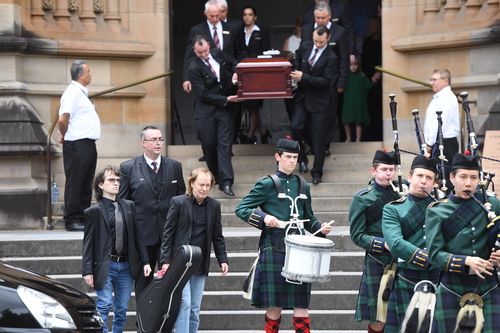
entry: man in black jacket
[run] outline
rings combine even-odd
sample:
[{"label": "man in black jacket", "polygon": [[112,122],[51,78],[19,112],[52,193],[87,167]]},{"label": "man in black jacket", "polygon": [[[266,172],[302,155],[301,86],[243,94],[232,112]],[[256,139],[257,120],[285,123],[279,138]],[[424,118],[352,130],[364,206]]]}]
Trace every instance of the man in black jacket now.
[{"label": "man in black jacket", "polygon": [[174,197],[169,210],[163,236],[161,256],[162,270],[166,271],[171,263],[173,256],[182,245],[192,245],[200,247],[202,251],[202,261],[198,269],[189,280],[183,290],[180,310],[176,320],[175,329],[176,333],[188,333],[197,332],[199,324],[199,314],[206,277],[209,273],[210,255],[212,244],[223,275],[228,273],[228,262],[224,238],[222,233],[221,214],[221,207],[218,201],[208,196],[210,190],[214,184],[213,176],[207,168],[201,167],[192,171],[187,183],[187,194]]},{"label": "man in black jacket", "polygon": [[96,306],[104,321],[104,332],[108,331],[107,325],[108,313],[113,305],[114,310],[113,325],[112,333],[122,333],[126,318],[126,312],[133,285],[133,280],[142,275],[149,276],[151,272],[146,248],[137,230],[138,226],[135,217],[135,211],[133,202],[121,199],[115,201],[119,190],[119,170],[113,166],[108,166],[95,176],[94,186],[97,202],[84,211],[85,223],[82,262],[82,275],[86,283],[97,292]]},{"label": "man in black jacket", "polygon": [[[298,88],[295,98],[295,109],[292,116],[291,126],[293,138],[301,143],[304,138],[304,129],[306,122],[309,126],[313,151],[315,158],[311,174],[313,178],[313,184],[319,184],[322,179],[325,152],[324,148],[327,120],[331,112],[329,108],[330,98],[329,90],[331,83],[337,81],[337,59],[335,54],[328,45],[329,31],[325,26],[318,26],[313,33],[313,42],[306,42],[297,50],[294,67],[295,69],[291,74],[292,79],[298,82]],[[299,154],[299,171],[307,170],[307,158],[302,148]]]},{"label": "man in black jacket", "polygon": [[[142,131],[140,137],[144,151],[142,155],[123,162],[120,166],[120,178],[121,184],[118,197],[131,200],[135,203],[137,223],[139,227],[139,232],[147,248],[151,267],[155,269],[161,246],[161,237],[171,198],[177,195],[185,193],[185,185],[182,170],[182,165],[177,161],[161,155],[164,140],[161,130],[153,126],[146,126]],[[136,297],[152,282],[153,276],[145,277],[141,276],[136,282],[135,287]]]},{"label": "man in black jacket", "polygon": [[237,95],[234,95],[236,89],[233,82],[238,81],[234,72],[235,60],[216,48],[211,51],[209,42],[202,36],[195,36],[192,47],[196,56],[191,63],[188,69],[188,73],[195,96],[195,119],[199,137],[208,168],[214,176],[216,181],[219,185],[219,189],[229,196],[234,196],[232,189],[234,175],[231,160],[231,151],[233,135],[233,119],[228,107],[228,103],[237,102]]},{"label": "man in black jacket", "polygon": [[324,2],[320,2],[315,6],[314,13],[314,23],[303,24],[301,33],[302,39],[301,44],[311,41],[312,33],[314,29],[321,25],[326,26],[330,33],[328,44],[337,57],[337,69],[338,79],[331,82],[330,91],[330,110],[328,118],[326,120],[328,129],[326,136],[326,150],[328,150],[330,142],[334,135],[334,131],[338,131],[335,120],[338,114],[338,106],[339,94],[342,94],[347,84],[350,63],[348,33],[344,27],[336,23],[332,22],[332,12],[330,6]]},{"label": "man in black jacket", "polygon": [[235,45],[234,45],[236,34],[234,30],[235,25],[222,21],[221,20],[221,5],[218,0],[210,0],[205,3],[205,8],[204,13],[207,19],[206,21],[192,27],[189,34],[184,59],[183,82],[183,88],[185,92],[190,93],[192,89],[192,83],[190,80],[188,72],[188,68],[195,57],[192,46],[194,42],[195,37],[199,36],[203,36],[206,41],[210,44],[210,48],[213,49],[217,48],[222,51],[228,56],[235,58]]}]

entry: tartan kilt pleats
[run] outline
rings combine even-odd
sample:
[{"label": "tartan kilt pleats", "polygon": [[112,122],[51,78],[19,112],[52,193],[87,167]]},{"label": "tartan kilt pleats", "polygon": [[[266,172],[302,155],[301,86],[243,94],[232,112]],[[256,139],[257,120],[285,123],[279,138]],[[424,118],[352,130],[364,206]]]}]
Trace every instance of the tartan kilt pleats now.
[{"label": "tartan kilt pleats", "polygon": [[362,321],[366,320],[372,322],[376,321],[378,290],[379,292],[380,283],[384,270],[385,265],[390,262],[390,256],[382,255],[377,257],[377,259],[367,254],[365,257],[365,264],[359,290],[356,307],[355,318],[358,321]]}]

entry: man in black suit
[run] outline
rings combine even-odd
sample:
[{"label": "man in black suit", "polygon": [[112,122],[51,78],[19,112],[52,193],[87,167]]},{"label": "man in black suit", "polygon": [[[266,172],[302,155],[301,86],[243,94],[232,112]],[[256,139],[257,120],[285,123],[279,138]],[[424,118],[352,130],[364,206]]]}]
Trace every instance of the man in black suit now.
[{"label": "man in black suit", "polygon": [[[161,236],[172,197],[185,193],[185,185],[181,166],[179,162],[161,155],[164,139],[161,131],[157,127],[147,126],[142,130],[140,138],[144,151],[142,155],[123,162],[120,166],[120,178],[121,184],[118,197],[131,200],[135,203],[136,211],[136,218],[140,234],[147,248],[151,267],[155,269],[161,246]],[[140,294],[152,280],[153,276],[145,277],[140,276],[135,285],[136,297]]]},{"label": "man in black suit", "polygon": [[305,25],[312,23],[315,23],[315,18],[314,11],[317,4],[324,3],[330,6],[331,11],[332,15],[331,21],[340,25],[345,28],[347,36],[348,48],[350,55],[352,60],[356,54],[356,42],[354,30],[352,23],[349,16],[349,8],[347,0],[315,0],[315,4],[307,8],[303,16],[303,20],[302,24]]},{"label": "man in black suit", "polygon": [[195,96],[195,118],[199,136],[207,165],[219,185],[219,189],[229,196],[234,196],[232,189],[234,175],[231,160],[231,150],[233,134],[233,119],[228,107],[228,103],[237,102],[234,83],[238,80],[234,71],[235,61],[216,48],[211,51],[209,42],[203,36],[195,36],[192,47],[196,56],[188,68],[188,73]]},{"label": "man in black suit", "polygon": [[[319,184],[322,179],[325,152],[324,147],[327,121],[330,111],[329,106],[331,97],[329,93],[331,82],[337,82],[337,57],[328,44],[329,36],[329,29],[324,26],[318,26],[313,33],[313,42],[305,42],[297,51],[294,66],[295,70],[291,74],[292,79],[298,82],[298,89],[295,96],[295,109],[293,113],[291,125],[293,138],[301,143],[304,135],[304,128],[307,121],[311,137],[313,151],[315,158],[312,170],[313,184]],[[307,161],[304,149],[301,149],[299,155],[299,166],[307,169]]]},{"label": "man in black suit", "polygon": [[188,41],[184,58],[183,83],[183,88],[185,92],[190,93],[193,88],[188,75],[188,68],[195,57],[192,46],[196,36],[203,36],[210,44],[210,48],[213,49],[217,48],[230,57],[235,58],[235,49],[234,42],[236,34],[231,25],[225,22],[222,22],[220,18],[221,12],[221,7],[218,0],[210,0],[205,3],[205,15],[208,20],[192,27],[189,34]]},{"label": "man in black suit", "polygon": [[197,332],[199,321],[199,314],[205,281],[209,271],[211,247],[213,243],[214,252],[221,269],[222,275],[226,275],[228,271],[228,261],[224,238],[222,233],[221,214],[221,206],[218,201],[208,196],[210,190],[214,184],[214,178],[208,169],[203,166],[192,171],[187,183],[187,194],[173,197],[164,229],[161,256],[162,270],[166,272],[175,254],[182,245],[192,245],[200,247],[202,251],[202,261],[198,269],[189,280],[183,290],[180,310],[176,320],[175,329],[176,333],[184,333]]},{"label": "man in black suit", "polygon": [[94,183],[94,190],[97,202],[84,211],[85,226],[83,244],[82,267],[82,275],[86,283],[97,292],[96,306],[102,317],[104,322],[105,331],[107,331],[108,314],[113,305],[114,311],[112,332],[122,332],[126,319],[126,312],[133,285],[133,280],[143,275],[148,276],[151,272],[147,250],[138,232],[139,227],[135,218],[135,210],[133,202],[121,199],[115,200],[119,190],[119,170],[113,166],[108,166],[96,175]]},{"label": "man in black suit", "polygon": [[226,0],[217,0],[220,8],[220,18],[221,22],[223,22],[227,23],[230,28],[237,32],[243,28],[243,23],[241,20],[230,18],[228,16],[228,5]]},{"label": "man in black suit", "polygon": [[337,66],[338,74],[338,80],[332,83],[330,89],[330,111],[329,116],[326,120],[328,124],[329,129],[327,133],[325,142],[327,151],[329,149],[329,145],[334,132],[338,127],[335,126],[335,120],[338,114],[338,102],[339,94],[343,93],[346,86],[349,73],[350,60],[349,59],[349,49],[346,29],[338,24],[332,23],[331,17],[331,9],[327,3],[321,2],[315,6],[314,15],[315,22],[307,24],[302,26],[302,39],[301,44],[311,40],[312,33],[315,28],[321,25],[325,26],[329,29],[330,35],[329,45],[336,55],[338,60]]}]

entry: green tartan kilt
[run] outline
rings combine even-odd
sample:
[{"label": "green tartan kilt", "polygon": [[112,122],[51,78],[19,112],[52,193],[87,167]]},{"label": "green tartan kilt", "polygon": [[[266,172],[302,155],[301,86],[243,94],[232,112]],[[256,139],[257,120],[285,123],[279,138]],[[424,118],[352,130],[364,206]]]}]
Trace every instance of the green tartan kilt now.
[{"label": "green tartan kilt", "polygon": [[[479,277],[475,275],[469,275],[454,273],[442,273],[441,282],[437,290],[435,312],[432,333],[446,333],[454,331],[456,324],[456,320],[460,307],[460,297],[466,293],[475,291],[478,286]],[[481,333],[487,333],[500,332],[500,288],[498,285],[498,277],[496,272],[493,272],[493,276],[487,278],[479,284],[479,290],[478,294],[482,295],[484,305],[483,309],[484,319],[484,327]]]},{"label": "green tartan kilt", "polygon": [[307,283],[297,284],[288,283],[281,273],[285,260],[285,253],[274,250],[271,246],[261,250],[258,263],[256,267],[252,297],[252,305],[259,308],[264,308],[277,307],[285,309],[304,308],[309,308],[311,289],[311,284]]},{"label": "green tartan kilt", "polygon": [[372,322],[376,321],[377,305],[378,294],[380,283],[384,270],[385,265],[389,264],[391,260],[391,257],[387,255],[377,255],[375,260],[371,255],[365,255],[365,264],[358,295],[356,307],[355,318],[358,321],[368,320],[368,321]]},{"label": "green tartan kilt", "polygon": [[396,278],[394,283],[394,287],[391,293],[388,305],[387,319],[384,331],[386,333],[396,333],[400,332],[407,308],[413,296],[415,284],[423,280],[428,280],[437,285],[439,278],[440,271],[435,269],[430,271],[426,270],[415,270],[404,268],[398,268]]}]

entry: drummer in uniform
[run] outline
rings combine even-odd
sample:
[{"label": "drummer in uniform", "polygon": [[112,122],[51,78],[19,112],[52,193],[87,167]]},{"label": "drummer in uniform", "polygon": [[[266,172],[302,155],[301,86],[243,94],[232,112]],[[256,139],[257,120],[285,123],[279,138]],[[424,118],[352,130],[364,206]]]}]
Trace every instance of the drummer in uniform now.
[{"label": "drummer in uniform", "polygon": [[[430,205],[426,214],[426,238],[429,255],[432,265],[442,270],[440,284],[437,289],[434,323],[432,332],[454,332],[458,320],[464,322],[464,316],[459,314],[461,307],[461,301],[473,299],[471,309],[479,309],[473,303],[483,303],[482,310],[484,317],[484,325],[483,330],[476,330],[485,333],[500,332],[500,292],[497,273],[494,266],[500,262],[500,254],[498,250],[492,252],[492,248],[488,241],[488,231],[486,227],[489,222],[486,213],[471,196],[475,193],[479,183],[480,162],[478,157],[455,154],[453,158],[450,180],[454,187],[454,191],[445,201]],[[500,202],[495,198],[488,198],[493,212],[500,215]],[[469,317],[470,321],[466,324],[480,325],[479,320],[480,312],[476,312],[476,318]],[[481,193],[479,200],[483,200]]]},{"label": "drummer in uniform", "polygon": [[380,284],[386,266],[392,263],[392,258],[382,233],[382,211],[385,204],[399,198],[398,192],[393,188],[391,183],[396,173],[394,152],[387,153],[378,149],[374,156],[370,172],[373,177],[373,181],[369,187],[358,192],[353,198],[349,212],[350,232],[351,238],[355,244],[366,250],[365,259],[365,264],[359,290],[355,315],[357,321],[369,320],[368,333],[384,332],[384,323],[377,320],[377,307]]},{"label": "drummer in uniform", "polygon": [[401,332],[402,326],[411,299],[414,294],[415,285],[421,281],[427,280],[433,283],[429,286],[423,283],[420,284],[426,293],[434,292],[434,286],[438,283],[440,270],[434,267],[429,268],[430,264],[426,244],[425,227],[425,213],[429,204],[435,201],[430,195],[436,182],[437,172],[435,159],[429,159],[419,154],[413,160],[409,174],[409,195],[386,204],[383,210],[382,225],[383,235],[393,256],[398,258],[397,274],[389,300],[388,307],[387,320],[384,333]]},{"label": "drummer in uniform", "polygon": [[[240,202],[236,209],[236,215],[252,226],[262,230],[259,245],[259,257],[255,272],[252,296],[252,306],[266,309],[265,320],[265,333],[279,333],[282,309],[293,309],[293,324],[296,332],[310,333],[310,322],[308,310],[310,301],[311,287],[309,283],[296,284],[287,282],[281,274],[285,259],[285,251],[283,222],[289,221],[291,217],[290,202],[289,198],[278,198],[278,190],[271,176],[260,178],[250,192]],[[275,173],[284,193],[294,199],[299,195],[302,189],[307,199],[297,199],[299,219],[309,219],[310,221],[304,223],[304,228],[310,232],[321,230],[316,236],[324,237],[331,231],[331,227],[325,223],[321,224],[314,215],[311,204],[310,185],[305,183],[304,179],[293,173],[298,161],[299,145],[297,141],[280,139],[277,144],[275,158],[279,169]]]}]

